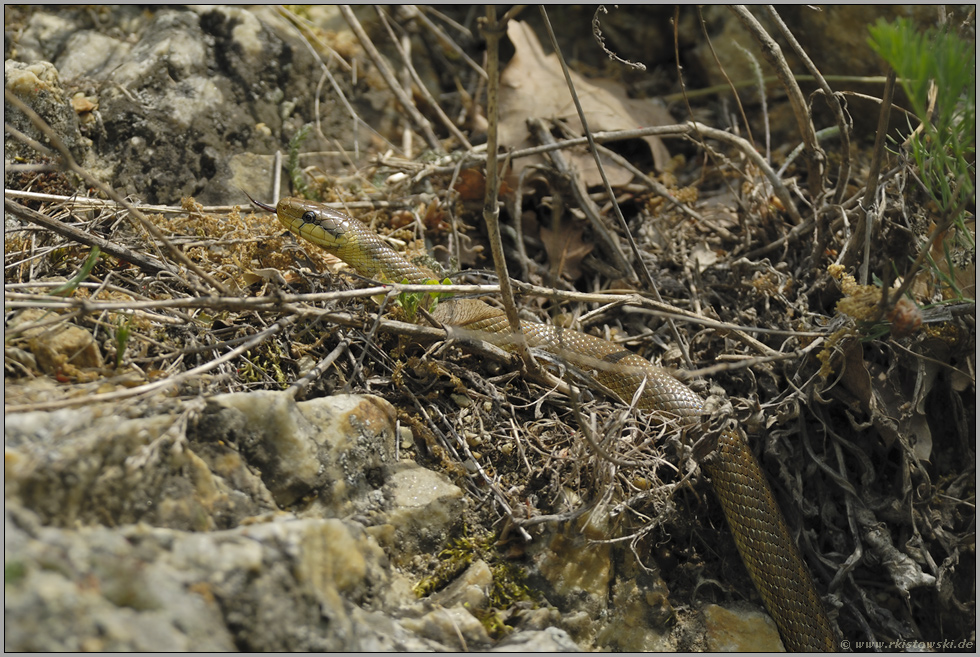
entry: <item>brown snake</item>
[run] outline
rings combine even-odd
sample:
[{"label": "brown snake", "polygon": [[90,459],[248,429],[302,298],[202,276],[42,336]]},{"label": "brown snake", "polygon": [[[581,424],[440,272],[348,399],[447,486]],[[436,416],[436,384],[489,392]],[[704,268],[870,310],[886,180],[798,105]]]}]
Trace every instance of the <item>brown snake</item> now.
[{"label": "brown snake", "polygon": [[[834,651],[838,642],[813,582],[762,471],[747,444],[737,432],[729,429],[721,433],[715,457],[702,464],[712,483],[734,537],[739,552],[769,614],[773,617],[788,651]],[[528,344],[559,355],[569,363],[591,373],[597,381],[628,403],[646,379],[637,407],[674,417],[681,422],[697,422],[702,414],[703,400],[666,370],[613,343],[591,335],[524,320],[520,324]],[[259,207],[276,213],[281,223],[291,231],[339,257],[364,276],[396,282],[422,283],[438,277],[406,260],[357,220],[323,205],[295,198],[282,198],[276,208],[253,201]],[[439,303],[432,315],[445,324],[491,335],[510,333],[508,321],[504,312],[478,300],[466,299]]]}]

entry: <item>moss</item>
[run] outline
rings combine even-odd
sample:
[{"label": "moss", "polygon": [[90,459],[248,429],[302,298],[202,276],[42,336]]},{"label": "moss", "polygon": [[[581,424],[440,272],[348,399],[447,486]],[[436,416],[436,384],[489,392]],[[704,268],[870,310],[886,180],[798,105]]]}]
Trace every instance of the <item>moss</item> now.
[{"label": "moss", "polygon": [[438,555],[439,561],[434,573],[420,580],[413,589],[417,596],[425,597],[443,588],[462,573],[472,562],[475,554],[477,554],[477,547],[471,538],[464,537],[458,539],[454,539],[450,542],[450,546],[442,550]]},{"label": "moss", "polygon": [[470,564],[479,559],[487,563],[493,576],[487,609],[470,610],[479,619],[491,638],[500,638],[511,631],[500,612],[508,609],[518,602],[531,601],[535,608],[537,595],[526,583],[527,576],[524,569],[504,558],[497,548],[495,536],[489,533],[476,537],[467,536],[464,529],[464,536],[453,540],[438,556],[440,562],[433,574],[422,579],[412,590],[420,597],[427,596],[445,587],[460,575]]},{"label": "moss", "polygon": [[249,351],[240,368],[239,373],[243,381],[253,383],[266,382],[270,379],[275,380],[283,390],[289,387],[290,378],[283,370],[281,366],[283,359],[288,357],[279,343],[271,340],[254,350]]},{"label": "moss", "polygon": [[15,586],[26,577],[27,573],[26,565],[20,560],[5,561],[4,578],[5,587],[10,587]]}]

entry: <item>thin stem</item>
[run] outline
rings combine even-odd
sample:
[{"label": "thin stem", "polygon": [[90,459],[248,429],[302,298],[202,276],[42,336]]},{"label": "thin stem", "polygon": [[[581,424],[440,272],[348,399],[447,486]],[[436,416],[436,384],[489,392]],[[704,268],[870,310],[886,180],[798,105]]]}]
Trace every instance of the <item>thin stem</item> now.
[{"label": "thin stem", "polygon": [[808,170],[808,182],[812,200],[816,200],[822,192],[823,177],[822,166],[824,155],[819,146],[806,102],[791,70],[783,55],[780,47],[744,5],[734,5],[732,10],[761,47],[763,55],[774,68],[787,92],[805,147],[804,155]]},{"label": "thin stem", "polygon": [[112,242],[97,235],[86,232],[22,205],[8,198],[4,198],[4,207],[6,211],[25,220],[46,228],[63,237],[88,246],[96,247],[107,254],[133,264],[148,273],[154,275],[162,271],[170,271],[173,275],[178,274],[164,264],[149,257]]},{"label": "thin stem", "polygon": [[433,111],[435,111],[440,121],[449,132],[468,150],[472,149],[472,145],[465,136],[445,113],[437,100],[432,96],[427,87],[420,78],[413,65],[409,53],[403,48],[395,34],[385,14],[379,6],[374,6],[390,37],[392,43],[402,59],[407,70],[420,94],[426,99]]},{"label": "thin stem", "polygon": [[521,327],[514,299],[511,282],[506,266],[499,226],[499,206],[498,202],[499,176],[497,159],[499,99],[499,41],[504,32],[506,21],[496,22],[496,8],[489,4],[486,9],[486,18],[482,25],[482,30],[487,43],[487,64],[486,69],[488,76],[487,99],[487,117],[488,121],[486,183],[483,214],[487,225],[489,242],[500,287],[502,301],[515,341],[516,350],[530,371],[536,367],[529,350]]},{"label": "thin stem", "polygon": [[340,11],[365,51],[376,67],[389,88],[431,148],[440,154],[446,152],[435,135],[429,122],[418,110],[409,96],[403,90],[389,64],[377,49],[353,12],[349,5],[339,5]]},{"label": "thin stem", "polygon": [[896,71],[891,71],[887,77],[879,115],[879,120],[873,154],[864,195],[858,215],[858,221],[845,248],[845,257],[842,263],[848,270],[858,262],[860,246],[865,246],[861,251],[861,270],[858,278],[861,285],[866,285],[868,280],[868,261],[872,223],[870,219],[878,189],[880,174],[885,152],[885,146],[896,80]]},{"label": "thin stem", "polygon": [[767,12],[793,50],[812,74],[826,98],[834,113],[837,125],[840,130],[841,147],[840,152],[840,162],[837,185],[831,202],[835,205],[841,203],[850,175],[850,146],[849,127],[838,95],[834,93],[827,82],[788,27],[781,18],[774,7],[770,5],[766,7]]}]

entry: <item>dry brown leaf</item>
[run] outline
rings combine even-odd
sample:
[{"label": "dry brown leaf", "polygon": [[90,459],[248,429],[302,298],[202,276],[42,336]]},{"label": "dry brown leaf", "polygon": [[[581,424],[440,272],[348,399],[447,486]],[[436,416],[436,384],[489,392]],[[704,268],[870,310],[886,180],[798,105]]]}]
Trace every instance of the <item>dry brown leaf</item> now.
[{"label": "dry brown leaf", "polygon": [[477,202],[482,201],[485,193],[485,185],[486,181],[483,172],[473,168],[469,168],[461,171],[454,187],[463,202]]},{"label": "dry brown leaf", "polygon": [[691,257],[697,267],[697,271],[701,272],[718,262],[719,258],[717,252],[705,243],[701,242],[693,247],[691,251]]},{"label": "dry brown leaf", "polygon": [[919,367],[915,375],[918,379],[917,384],[906,381],[898,365],[886,368],[879,364],[865,361],[863,345],[859,341],[853,341],[844,347],[845,362],[840,384],[853,395],[855,400],[869,417],[883,439],[886,447],[890,447],[897,441],[904,442],[920,461],[928,461],[931,457],[933,438],[926,415],[923,400],[933,388],[938,366]]},{"label": "dry brown leaf", "polygon": [[[480,170],[469,168],[461,171],[454,188],[460,195],[460,199],[465,203],[481,203],[484,201],[486,182],[485,174]],[[505,180],[501,180],[498,187],[498,196],[503,197],[509,195],[513,191]]]},{"label": "dry brown leaf", "polygon": [[582,275],[581,264],[584,258],[593,251],[594,245],[583,240],[584,224],[579,226],[566,226],[561,230],[554,230],[548,227],[542,226],[540,232],[540,236],[548,257],[553,275],[557,278],[564,274],[572,281],[576,280]]},{"label": "dry brown leaf", "polygon": [[262,282],[274,282],[279,285],[286,285],[286,280],[283,275],[278,269],[272,268],[257,268],[243,273],[242,277],[246,285],[251,285]]},{"label": "dry brown leaf", "polygon": [[[535,34],[525,22],[512,21],[508,27],[508,36],[515,48],[515,54],[501,74],[500,101],[499,142],[503,147],[522,148],[532,145],[526,125],[527,118],[564,119],[579,135],[584,132],[556,55],[545,55]],[[667,109],[653,100],[629,99],[621,84],[604,80],[589,81],[572,71],[571,77],[592,132],[618,130],[670,124],[674,122]],[[587,186],[601,185],[601,179],[593,159],[585,148],[566,150]],[[647,137],[642,140],[649,146],[655,166],[660,170],[668,166],[671,157],[662,141],[655,137]],[[633,175],[623,168],[604,160],[604,166],[612,185],[628,184]],[[522,168],[536,162],[533,158],[521,158],[515,165],[515,176]]]}]

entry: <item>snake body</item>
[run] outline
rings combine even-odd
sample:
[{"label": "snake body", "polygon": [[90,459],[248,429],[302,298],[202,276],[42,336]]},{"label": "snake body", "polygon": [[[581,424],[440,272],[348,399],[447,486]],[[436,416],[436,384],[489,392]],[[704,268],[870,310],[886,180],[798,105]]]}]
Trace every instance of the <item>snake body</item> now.
[{"label": "snake body", "polygon": [[[740,554],[769,614],[774,618],[787,649],[794,651],[835,651],[836,638],[817,591],[760,466],[743,438],[733,429],[721,433],[715,457],[702,464],[712,482]],[[637,406],[689,423],[698,422],[704,407],[703,400],[666,370],[613,343],[591,335],[539,323],[522,321],[521,327],[528,344],[556,354],[574,366],[591,373],[596,380],[629,404],[640,385],[645,381]],[[337,256],[365,276],[397,282],[423,283],[436,277],[432,272],[407,261],[359,221],[329,207],[295,198],[282,198],[276,208],[256,203],[265,209],[276,212],[281,223],[291,231]],[[511,330],[505,313],[479,300],[463,299],[439,303],[432,315],[447,325],[474,331],[486,336],[501,336],[504,343]]]}]

